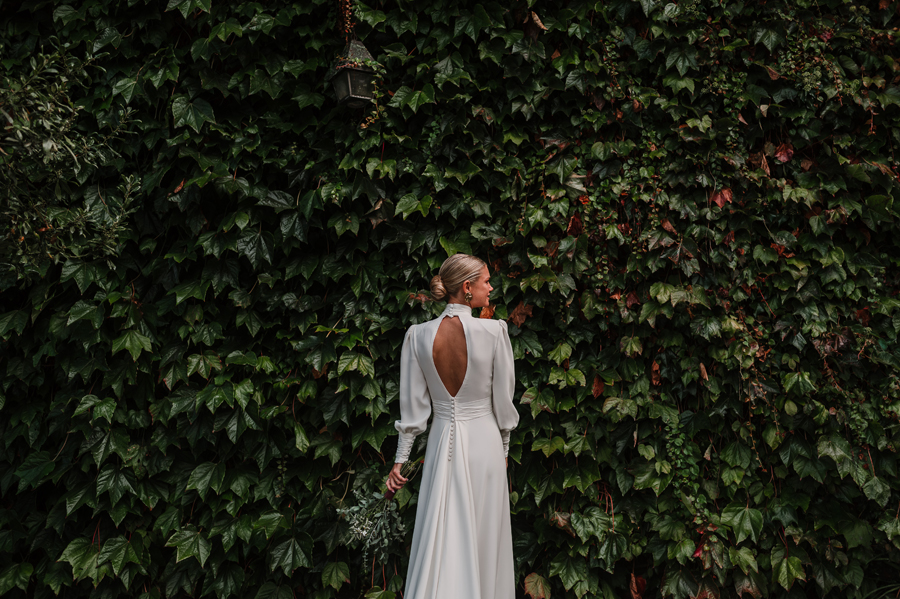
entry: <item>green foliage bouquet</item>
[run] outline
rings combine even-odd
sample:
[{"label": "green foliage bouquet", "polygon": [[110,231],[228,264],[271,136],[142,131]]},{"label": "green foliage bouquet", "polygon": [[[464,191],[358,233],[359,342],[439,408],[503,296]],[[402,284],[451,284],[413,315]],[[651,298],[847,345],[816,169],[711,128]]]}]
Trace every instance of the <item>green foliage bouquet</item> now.
[{"label": "green foliage bouquet", "polygon": [[[344,538],[343,544],[354,549],[363,547],[362,561],[365,563],[370,555],[378,562],[383,564],[387,562],[392,548],[403,542],[407,530],[402,518],[397,504],[394,500],[395,492],[390,490],[385,493],[379,491],[356,489],[353,492],[357,500],[356,505],[337,509],[338,515],[348,520],[350,530]],[[418,471],[422,461],[406,461],[401,470],[401,476],[411,480]]]}]

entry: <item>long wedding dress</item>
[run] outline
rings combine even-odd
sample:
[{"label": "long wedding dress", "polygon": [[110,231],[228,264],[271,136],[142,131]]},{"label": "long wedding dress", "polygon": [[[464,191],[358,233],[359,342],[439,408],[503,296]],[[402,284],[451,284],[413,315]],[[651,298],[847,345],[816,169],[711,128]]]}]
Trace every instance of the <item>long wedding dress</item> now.
[{"label": "long wedding dress", "polygon": [[[402,419],[394,424],[400,434],[395,462],[406,462],[415,437],[425,431],[430,414],[434,414],[424,462],[404,598],[409,599],[514,599],[515,591],[509,500],[505,462],[510,431],[518,424],[518,414],[513,404],[514,370],[512,350],[505,321],[472,318],[471,307],[450,303],[437,319],[409,327],[401,353],[400,407]],[[464,329],[468,363],[462,385],[454,397],[450,395],[439,375],[431,351],[442,319],[458,317]]]}]

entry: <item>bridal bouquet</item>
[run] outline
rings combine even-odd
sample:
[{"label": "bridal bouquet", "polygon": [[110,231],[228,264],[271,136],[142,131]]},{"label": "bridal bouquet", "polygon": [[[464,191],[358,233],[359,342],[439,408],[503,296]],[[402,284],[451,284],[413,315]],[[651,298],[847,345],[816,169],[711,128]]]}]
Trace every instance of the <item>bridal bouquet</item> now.
[{"label": "bridal bouquet", "polygon": [[[361,544],[363,549],[363,561],[366,561],[370,554],[380,562],[386,563],[391,547],[396,547],[397,543],[402,542],[406,533],[406,528],[402,521],[397,504],[394,500],[394,492],[390,491],[383,493],[376,491],[366,492],[358,489],[353,492],[357,500],[356,505],[337,509],[338,514],[348,520],[350,528],[345,544],[355,548]],[[420,466],[422,461],[408,461],[401,467],[401,476],[411,480]]]}]

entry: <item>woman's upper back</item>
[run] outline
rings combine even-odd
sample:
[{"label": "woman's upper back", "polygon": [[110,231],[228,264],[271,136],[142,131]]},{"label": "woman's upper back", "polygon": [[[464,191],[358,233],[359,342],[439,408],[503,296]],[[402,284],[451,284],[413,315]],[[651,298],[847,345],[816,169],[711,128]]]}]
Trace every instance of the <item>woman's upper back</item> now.
[{"label": "woman's upper back", "polygon": [[461,304],[450,304],[439,318],[416,326],[413,350],[424,373],[432,400],[448,400],[452,397],[459,401],[486,399],[492,397],[492,383],[494,375],[494,356],[504,321],[476,319],[471,316],[471,309]]}]

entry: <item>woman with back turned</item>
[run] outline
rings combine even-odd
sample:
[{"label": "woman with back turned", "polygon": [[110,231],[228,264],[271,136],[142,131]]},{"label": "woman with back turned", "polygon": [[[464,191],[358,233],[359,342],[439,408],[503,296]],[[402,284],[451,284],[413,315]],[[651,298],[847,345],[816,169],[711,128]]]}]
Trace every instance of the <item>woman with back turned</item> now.
[{"label": "woman with back turned", "polygon": [[402,347],[400,393],[401,419],[394,424],[400,435],[395,463],[387,482],[389,490],[399,490],[407,480],[399,474],[416,436],[425,431],[430,414],[434,414],[426,452],[406,582],[405,599],[514,599],[515,588],[506,461],[510,431],[518,424],[518,414],[512,402],[514,371],[512,350],[505,321],[472,318],[472,308],[488,306],[491,288],[488,268],[482,260],[464,253],[448,257],[430,283],[433,299],[447,298],[448,305],[438,318],[409,328]]}]

